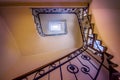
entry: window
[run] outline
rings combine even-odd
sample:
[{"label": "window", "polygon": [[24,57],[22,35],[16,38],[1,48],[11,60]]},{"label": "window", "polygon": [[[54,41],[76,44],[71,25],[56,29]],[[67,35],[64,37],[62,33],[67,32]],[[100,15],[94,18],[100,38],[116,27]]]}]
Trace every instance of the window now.
[{"label": "window", "polygon": [[93,47],[97,50],[101,52],[103,52],[104,48],[104,47],[100,45],[100,41],[96,40],[94,42],[94,46]]},{"label": "window", "polygon": [[61,24],[52,24],[49,26],[49,30],[53,32],[61,31]]}]

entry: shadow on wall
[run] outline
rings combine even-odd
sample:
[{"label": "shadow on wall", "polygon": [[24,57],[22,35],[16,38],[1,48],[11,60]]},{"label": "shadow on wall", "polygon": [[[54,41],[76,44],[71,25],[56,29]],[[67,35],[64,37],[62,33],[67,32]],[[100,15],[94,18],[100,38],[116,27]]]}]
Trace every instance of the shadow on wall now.
[{"label": "shadow on wall", "polygon": [[[116,64],[120,65],[120,44],[119,46],[120,42],[119,43],[120,39],[120,36],[119,38],[120,30],[119,32],[120,28],[120,4],[119,6],[120,1],[118,0],[112,1],[114,0],[93,0],[91,5],[90,8],[92,11],[92,13],[95,19],[95,24],[97,28],[99,33],[98,33],[101,37],[103,42],[105,43],[108,48],[108,52],[113,55],[114,55],[115,59],[114,57],[113,62],[118,63]],[[119,70],[120,72],[120,69]]]},{"label": "shadow on wall", "polygon": [[14,38],[10,32],[7,27],[7,25],[2,17],[0,15],[0,76],[2,76],[2,74],[6,71],[17,61],[20,56],[20,53],[18,49]]},{"label": "shadow on wall", "polygon": [[[76,48],[81,47],[82,43],[81,35],[78,28],[79,28],[79,26],[77,22],[75,23],[73,23],[75,17],[76,20],[76,17],[74,15],[70,14],[65,15],[61,15],[61,17],[60,17],[56,15],[52,16],[48,16],[43,14],[41,17],[45,16],[44,20],[49,20],[54,18],[58,19],[58,20],[62,18],[62,20],[68,20],[68,24],[67,26],[69,30],[68,34],[67,35],[55,36],[43,37],[39,35],[36,29],[36,27],[34,21],[34,17],[32,16],[32,12],[30,8],[26,7],[3,7],[1,8],[1,12],[3,16],[9,25],[9,28],[15,39],[20,50],[22,56],[25,56],[37,54],[42,54],[50,52],[54,52],[66,49]],[[73,31],[75,32],[72,32]],[[78,37],[75,37],[76,36]]]}]

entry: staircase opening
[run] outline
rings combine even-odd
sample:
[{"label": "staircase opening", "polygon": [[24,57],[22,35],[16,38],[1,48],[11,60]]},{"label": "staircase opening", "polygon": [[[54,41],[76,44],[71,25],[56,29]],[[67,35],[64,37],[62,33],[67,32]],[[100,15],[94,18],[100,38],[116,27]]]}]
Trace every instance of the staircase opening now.
[{"label": "staircase opening", "polygon": [[[109,80],[109,67],[107,61],[108,60],[104,58],[107,57],[102,53],[106,52],[104,50],[105,47],[101,45],[101,41],[100,41],[96,39],[96,35],[93,32],[93,26],[92,26],[90,21],[90,17],[88,14],[88,7],[83,7],[79,8],[32,8],[32,12],[34,17],[35,25],[36,23],[36,28],[41,37],[55,36],[66,34],[70,33],[69,32],[69,27],[67,23],[69,23],[68,20],[69,19],[70,21],[70,17],[65,18],[63,17],[66,17],[62,15],[70,15],[72,14],[77,17],[77,21],[79,25],[79,27],[80,33],[77,35],[81,34],[81,36],[77,36],[77,37],[81,37],[83,45],[78,49],[69,54],[58,59],[48,64],[30,72],[19,77],[14,79],[15,80],[23,79],[44,80],[54,80],[52,79],[59,80],[82,80]],[[50,31],[57,32],[54,34],[55,33],[50,33],[49,30],[49,23],[51,20],[54,21],[59,21],[55,23],[54,22],[50,22],[53,24],[54,28],[50,30]],[[65,26],[65,23],[67,28],[64,27],[64,29],[66,29],[63,34],[58,34],[62,27],[60,26]],[[64,18],[60,18],[56,18],[56,15]],[[62,23],[58,25],[61,25],[59,26],[55,25],[58,23]],[[44,25],[45,21],[48,25]],[[48,18],[46,19],[47,16],[49,16],[49,20]],[[52,15],[52,17],[54,18],[50,19]],[[74,19],[73,22],[74,24]],[[74,28],[76,27],[75,25]],[[63,20],[63,24],[62,22]],[[46,31],[47,29],[48,31]]]},{"label": "staircase opening", "polygon": [[[36,31],[40,39],[37,41],[42,40],[39,46],[46,47],[44,48],[46,51],[49,47],[51,51],[57,49],[55,50],[62,49],[71,48],[75,47],[78,48],[74,50],[69,53],[63,55],[61,52],[61,55],[63,56],[58,57],[58,53],[53,55],[52,53],[52,56],[55,56],[54,59],[57,55],[57,59],[56,59],[52,61],[48,61],[47,59],[48,57],[51,59],[54,57],[50,58],[51,56],[47,55],[47,57],[45,56],[44,55],[45,59],[42,57],[38,57],[43,59],[43,62],[47,61],[50,62],[45,65],[41,66],[40,66],[37,68],[30,71],[26,72],[20,76],[19,75],[16,79],[15,77],[14,80],[107,80],[111,79],[116,78],[115,77],[114,75],[117,75],[117,79],[119,75],[113,68],[113,66],[118,66],[113,63],[109,60],[114,56],[112,56],[105,52],[107,48],[102,45],[102,41],[101,41],[97,39],[97,35],[94,32],[94,24],[91,23],[91,15],[89,15],[89,8],[88,6],[86,7],[66,8],[32,8],[32,13],[34,18],[35,26],[37,31]],[[42,45],[44,41],[46,41],[47,39],[49,44],[50,42],[52,45],[47,44],[47,46]],[[63,42],[58,39],[62,38],[64,40]],[[112,72],[116,72],[114,74],[110,73],[110,71]],[[57,44],[54,45],[55,42],[59,43],[56,45]],[[45,51],[44,50],[40,48],[39,51],[41,50]],[[25,62],[25,67],[27,63],[28,62]],[[30,39],[25,42],[27,43]],[[34,51],[33,50],[29,51],[30,52]],[[75,35],[71,35],[72,34],[77,34]],[[24,36],[25,40],[27,39]],[[113,78],[110,77],[112,76],[114,76]],[[34,66],[35,65],[31,64],[29,65],[33,65]],[[68,37],[69,34],[70,36]],[[30,58],[29,61],[31,58],[30,56]],[[48,39],[49,37],[49,41]]]},{"label": "staircase opening", "polygon": [[[79,24],[79,28],[80,26],[80,21],[79,21],[82,16],[83,8],[32,8],[32,13],[34,17],[34,19],[38,33],[42,36],[50,36],[63,34],[67,34],[67,30],[68,32],[67,27],[69,28],[71,25],[75,26],[74,27],[74,28],[78,26],[72,24],[78,24]],[[74,14],[77,18],[77,21],[75,21],[75,18],[73,16]],[[71,19],[72,21],[68,21]],[[72,17],[74,18],[72,19],[71,17]],[[72,13],[73,15],[71,15]],[[69,16],[69,20],[68,18]],[[55,29],[57,30],[54,30]]]}]

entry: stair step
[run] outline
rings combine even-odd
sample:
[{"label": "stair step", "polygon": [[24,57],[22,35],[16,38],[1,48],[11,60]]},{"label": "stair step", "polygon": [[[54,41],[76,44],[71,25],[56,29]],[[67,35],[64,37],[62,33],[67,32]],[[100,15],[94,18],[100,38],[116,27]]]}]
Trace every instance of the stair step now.
[{"label": "stair step", "polygon": [[96,43],[99,45],[101,45],[102,41],[98,40],[96,40]]},{"label": "stair step", "polygon": [[91,23],[91,27],[93,31],[94,29],[95,24],[93,23]]},{"label": "stair step", "polygon": [[90,27],[90,23],[87,17],[88,16],[85,16],[83,17],[82,26],[88,28]]},{"label": "stair step", "polygon": [[114,72],[116,73],[112,73],[110,77],[110,80],[120,80],[120,73],[118,72]]},{"label": "stair step", "polygon": [[[94,44],[94,48],[95,48],[99,50],[97,51],[102,50],[100,51],[105,52],[107,50],[106,47],[102,46],[102,41],[100,40],[95,40]],[[100,49],[98,49],[98,48],[99,48]]]},{"label": "stair step", "polygon": [[109,60],[113,58],[113,55],[109,54],[110,53],[105,52],[105,54],[108,58],[107,59]]},{"label": "stair step", "polygon": [[118,65],[109,60],[108,59],[109,66],[114,67],[118,67]]},{"label": "stair step", "polygon": [[92,18],[91,20],[92,16],[92,15],[88,15],[88,17],[87,15],[88,19],[90,22],[91,23]]},{"label": "stair step", "polygon": [[[87,51],[91,54],[97,59],[100,61],[101,61],[101,58],[102,54],[98,52],[95,52],[97,51],[93,49],[89,47],[88,47]],[[104,56],[104,60],[105,59],[103,64],[108,68],[106,69],[109,69],[109,65],[106,58],[108,57],[106,56]]]},{"label": "stair step", "polygon": [[94,33],[94,39],[97,40],[97,37],[98,35]]},{"label": "stair step", "polygon": [[118,72],[114,72],[116,73],[112,73],[113,75],[118,76],[120,77],[120,73]]}]

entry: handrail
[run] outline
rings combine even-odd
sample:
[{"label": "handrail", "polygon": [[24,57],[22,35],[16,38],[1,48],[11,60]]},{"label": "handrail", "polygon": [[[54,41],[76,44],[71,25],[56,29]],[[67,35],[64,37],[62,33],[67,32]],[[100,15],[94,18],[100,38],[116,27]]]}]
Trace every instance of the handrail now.
[{"label": "handrail", "polygon": [[37,71],[41,70],[49,65],[56,63],[56,62],[61,60],[70,55],[74,53],[78,50],[82,50],[84,48],[80,47],[82,48],[77,49],[74,51],[58,59],[49,63],[42,66],[38,68],[24,74],[20,76],[13,79],[14,80],[20,80],[27,77],[27,76],[32,74],[36,72]]},{"label": "handrail", "polygon": [[[97,46],[97,49],[94,48],[93,46],[92,47],[90,45],[85,45],[91,48],[97,52],[99,52],[99,53],[104,53],[102,54],[102,57],[104,57],[105,54],[107,56],[107,59],[106,59],[109,65],[109,68],[111,67],[114,70],[115,70],[114,67],[117,67],[118,65],[112,62],[112,61],[110,61],[113,58],[113,56],[107,53],[106,53],[107,47],[102,46],[101,42],[100,44],[97,44],[96,40],[97,40],[96,38],[92,38],[93,39],[93,42],[92,45],[94,45],[95,44]],[[109,80],[112,80],[115,79],[115,80],[119,80],[120,79],[120,72],[116,71],[116,73],[113,72],[111,72],[111,70],[109,69],[110,74],[112,74],[112,77],[111,77],[111,75],[110,75],[110,78],[113,78]],[[89,11],[87,15],[88,22],[90,24],[90,27],[92,27],[92,25],[91,25],[91,19],[90,20],[88,15],[89,14]],[[102,63],[100,67],[105,64],[103,64],[104,61],[102,61]],[[103,47],[103,50],[100,49],[100,46]],[[89,34],[88,34],[88,37],[89,37]],[[99,49],[97,50],[97,49]],[[93,31],[94,32],[94,31]],[[96,36],[95,37],[96,37]],[[100,40],[101,41],[101,40]],[[103,58],[104,59],[104,58]]]},{"label": "handrail", "polygon": [[[74,58],[78,59],[78,60],[82,65],[84,67],[81,68],[83,73],[88,74],[91,78],[92,80],[96,80],[101,69],[103,65],[104,60],[104,56],[105,55],[101,56],[101,60],[103,61],[99,62],[100,66],[98,68],[96,67],[95,66],[92,62],[91,64],[90,58],[91,59],[90,57],[91,56],[91,57],[95,58],[92,56],[91,55],[89,56],[88,56],[84,54],[81,53],[85,51],[89,48],[82,47],[78,49],[77,49],[74,51],[56,60],[49,63],[38,68],[24,74],[18,77],[13,79],[14,80],[20,80],[24,79],[28,80],[29,76],[33,75],[34,74],[33,80],[37,80],[43,77],[59,67],[60,69],[61,67],[61,66],[67,63],[67,62],[71,64],[69,65],[67,66],[67,70],[68,68],[68,66],[70,66],[74,67],[76,66],[72,65],[70,61],[74,59]],[[89,72],[90,68],[79,60],[78,57],[80,54],[81,56],[81,58],[87,60],[89,63],[90,61],[90,63],[97,71],[95,75],[95,77],[92,77],[90,73],[89,75]],[[50,68],[51,65],[51,69],[50,69],[44,73],[45,68]],[[68,59],[66,61],[62,62],[61,61],[65,59]],[[41,70],[43,73],[40,73]],[[55,64],[58,63],[60,64]],[[37,75],[38,73],[38,77]],[[62,78],[61,80],[63,80]],[[62,73],[61,74],[62,76]]]},{"label": "handrail", "polygon": [[[84,73],[89,74],[90,78],[91,77],[92,80],[96,80],[99,74],[102,67],[103,66],[108,70],[109,70],[104,64],[105,56],[104,52],[105,54],[106,50],[105,51],[106,47],[105,47],[100,44],[100,46],[104,47],[103,48],[103,52],[100,48],[99,45],[96,41],[98,39],[94,38],[96,37],[94,36],[92,44],[93,45],[95,44],[97,47],[97,49],[95,49],[92,45],[92,47],[89,45],[86,44],[84,45],[80,48],[79,48],[72,52],[56,60],[42,66],[38,68],[24,74],[20,76],[13,79],[13,80],[17,80],[26,79],[27,80],[27,76],[28,76],[35,73],[35,78],[32,80],[37,80],[41,78],[45,75],[48,74],[54,70],[59,67],[61,68],[62,65],[68,62],[76,57],[77,57],[78,60],[84,67],[82,67]],[[98,61],[100,64],[101,65],[97,68],[92,64],[97,70],[97,74],[96,72],[95,77],[90,76],[91,75],[89,73],[85,72],[88,68],[89,71],[89,67],[88,67],[82,63],[81,62],[78,58],[77,56],[81,54],[81,53],[85,51],[88,53],[90,53],[86,51],[86,49],[88,49],[89,46],[90,47],[91,47],[91,48],[95,50],[95,51],[100,53],[101,54],[103,55],[101,56],[100,56],[102,61],[100,61],[102,62]],[[40,71],[42,71],[42,69],[44,73],[44,69],[44,68],[49,67],[52,66],[52,69],[51,69],[44,74],[43,73],[41,77]],[[67,60],[69,61],[66,61],[60,64],[60,61],[65,58],[70,58],[70,59]],[[87,13],[88,24],[89,22],[90,27],[92,27],[90,20],[88,16],[88,15]],[[84,55],[83,54],[83,59],[84,57],[87,61],[87,58],[89,62],[90,58]],[[84,42],[84,41],[88,43],[84,35],[83,38],[84,39],[86,40],[83,40],[83,44]],[[74,68],[74,64],[73,66],[70,62],[70,67],[72,65],[73,70]],[[79,53],[77,54],[74,53],[79,50]],[[56,66],[56,63],[59,62],[59,65]],[[117,76],[119,76],[120,74],[116,73],[118,74],[114,74]],[[39,73],[39,76],[36,77],[37,73]],[[87,36],[88,36],[89,39],[89,32]],[[87,47],[87,48],[83,48],[86,46],[87,46]],[[85,66],[87,68],[84,68]],[[92,57],[94,58],[93,55]],[[73,73],[75,74],[74,71]],[[71,58],[71,56],[73,57]],[[72,55],[73,55],[75,56],[73,56]]]},{"label": "handrail", "polygon": [[[98,58],[96,58],[91,54],[87,51],[84,52],[86,52],[91,56],[99,63],[102,63],[98,60],[96,59]],[[103,68],[104,67],[108,70],[110,69],[106,67],[107,66],[103,64]]]}]

